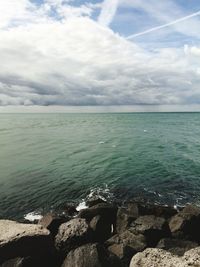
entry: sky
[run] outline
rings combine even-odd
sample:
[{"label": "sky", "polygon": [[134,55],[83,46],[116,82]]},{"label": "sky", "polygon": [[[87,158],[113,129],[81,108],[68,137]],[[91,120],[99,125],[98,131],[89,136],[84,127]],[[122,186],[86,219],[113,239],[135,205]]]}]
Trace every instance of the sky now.
[{"label": "sky", "polygon": [[90,110],[109,110],[113,106],[115,110],[139,110],[163,110],[180,110],[194,110],[200,110],[200,0],[104,0],[0,0],[0,57],[1,61],[0,74],[0,111],[39,110],[74,110],[74,107]]}]

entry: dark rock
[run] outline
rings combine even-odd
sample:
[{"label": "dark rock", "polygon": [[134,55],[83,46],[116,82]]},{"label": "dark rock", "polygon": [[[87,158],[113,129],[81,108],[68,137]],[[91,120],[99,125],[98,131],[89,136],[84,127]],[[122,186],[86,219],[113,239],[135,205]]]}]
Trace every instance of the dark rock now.
[{"label": "dark rock", "polygon": [[109,251],[119,258],[123,263],[123,264],[127,265],[134,254],[145,249],[146,245],[146,242],[145,237],[141,234],[135,234],[128,230],[120,234],[117,234],[112,237],[108,240],[105,243]]},{"label": "dark rock", "polygon": [[78,213],[76,209],[76,206],[68,204],[63,207],[64,212],[66,215],[71,217],[77,215],[75,214],[79,214]]},{"label": "dark rock", "polygon": [[101,245],[97,244],[87,244],[69,252],[62,265],[62,267],[124,267],[116,257],[109,254]]},{"label": "dark rock", "polygon": [[116,226],[116,232],[119,233],[120,233],[126,230],[135,219],[138,218],[138,208],[137,204],[133,203],[129,203],[127,208],[119,208],[117,213]]},{"label": "dark rock", "polygon": [[139,216],[139,211],[138,204],[136,203],[130,203],[132,202],[128,203],[127,209],[130,215],[134,218],[138,218]]},{"label": "dark rock", "polygon": [[100,217],[105,217],[111,224],[115,224],[116,219],[117,207],[114,206],[110,204],[106,203],[101,203],[89,208],[85,209],[80,211],[78,215],[79,218],[83,218],[89,221],[94,217],[98,215],[102,216]]},{"label": "dark rock", "polygon": [[160,248],[168,251],[172,253],[180,256],[184,255],[185,252],[193,248],[198,247],[198,244],[194,242],[190,241],[176,239],[164,238],[165,239],[161,239],[157,245],[157,248]]},{"label": "dark rock", "polygon": [[62,265],[62,267],[103,267],[98,250],[97,245],[98,244],[87,244],[69,252]]},{"label": "dark rock", "polygon": [[108,254],[108,264],[106,264],[103,266],[110,267],[127,267],[118,257],[111,252],[107,251],[108,252],[107,256]]},{"label": "dark rock", "polygon": [[46,228],[51,232],[52,236],[55,236],[57,234],[59,226],[64,223],[70,220],[69,219],[69,218],[62,216],[60,216],[50,213],[48,214],[47,214],[40,220],[39,220],[38,224],[39,224]]},{"label": "dark rock", "polygon": [[60,265],[56,258],[51,255],[47,255],[43,256],[41,255],[37,255],[39,256],[34,256],[22,258],[17,258],[9,260],[3,263],[0,267],[60,267]]},{"label": "dark rock", "polygon": [[148,246],[153,247],[157,244],[160,239],[166,237],[170,237],[171,235],[171,233],[167,222],[164,218],[160,217],[157,217],[153,215],[144,215],[146,216],[141,216],[137,219],[131,224],[131,231],[137,232],[138,233],[142,233],[146,238],[146,239]]},{"label": "dark rock", "polygon": [[92,236],[92,231],[89,226],[85,219],[77,218],[75,218],[63,224],[59,227],[58,233],[55,238],[55,244],[58,251],[64,256],[71,250],[77,248],[77,247],[87,243],[91,242]]},{"label": "dark rock", "polygon": [[45,255],[45,257],[43,257],[40,255],[33,257],[17,258],[9,260],[3,263],[0,267],[60,267],[59,263],[58,265],[55,258],[51,258],[53,257],[50,255]]},{"label": "dark rock", "polygon": [[173,236],[180,238],[186,238],[193,241],[200,242],[200,233],[199,229],[200,223],[200,208],[196,206],[191,205],[187,205],[184,209],[170,219],[169,226]]},{"label": "dark rock", "polygon": [[47,254],[52,255],[54,250],[53,241],[49,231],[40,225],[28,224],[24,224],[18,223],[14,221],[4,220],[0,220],[0,264],[6,260],[18,257],[40,255],[42,256]]},{"label": "dark rock", "polygon": [[111,235],[111,232],[112,226],[108,219],[99,215],[98,215],[94,217],[93,218],[90,222],[90,226],[94,233],[94,237],[95,241],[99,242],[103,242],[108,239]]},{"label": "dark rock", "polygon": [[105,203],[107,202],[103,200],[104,199],[98,198],[96,199],[91,199],[87,201],[86,202],[86,206],[90,207],[89,208],[98,205],[96,204]]},{"label": "dark rock", "polygon": [[14,258],[16,259],[12,259],[7,261],[0,265],[0,267],[24,267],[23,264],[23,258]]},{"label": "dark rock", "polygon": [[139,213],[141,216],[146,215],[155,215],[157,217],[162,217],[166,219],[168,219],[177,214],[177,210],[173,207],[167,206],[158,205],[154,204],[145,204],[139,203],[141,204],[138,204]]}]

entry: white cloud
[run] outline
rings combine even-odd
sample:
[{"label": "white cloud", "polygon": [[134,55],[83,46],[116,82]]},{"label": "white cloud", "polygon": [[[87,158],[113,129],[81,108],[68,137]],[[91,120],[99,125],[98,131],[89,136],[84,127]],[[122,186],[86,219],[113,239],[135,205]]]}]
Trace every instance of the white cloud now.
[{"label": "white cloud", "polygon": [[101,25],[105,26],[109,26],[113,19],[117,10],[118,4],[119,4],[119,0],[104,0],[103,4],[102,5],[102,9],[98,19],[98,21]]},{"label": "white cloud", "polygon": [[[22,7],[21,20],[27,17],[26,12],[31,12],[31,17],[35,17],[39,20],[19,24],[8,28],[0,29],[0,57],[2,62],[0,72],[0,105],[121,105],[144,104],[169,104],[200,103],[199,84],[200,80],[199,71],[199,66],[196,61],[196,57],[190,55],[194,49],[190,47],[177,49],[173,48],[161,49],[151,52],[143,50],[137,45],[124,39],[108,28],[102,26],[88,17],[84,13],[67,16],[61,21],[48,16],[44,6],[37,8],[31,5],[31,9]],[[67,3],[62,8],[71,8]],[[14,21],[11,15],[8,20]],[[58,0],[58,7],[61,7]],[[7,25],[11,24],[7,20]],[[190,53],[186,53],[187,48]],[[195,51],[199,50],[197,46]]]}]

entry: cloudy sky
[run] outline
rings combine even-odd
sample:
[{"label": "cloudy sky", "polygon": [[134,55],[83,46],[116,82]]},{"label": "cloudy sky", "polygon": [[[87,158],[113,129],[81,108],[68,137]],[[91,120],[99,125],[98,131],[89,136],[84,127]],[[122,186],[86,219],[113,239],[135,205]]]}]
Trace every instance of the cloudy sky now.
[{"label": "cloudy sky", "polygon": [[122,107],[138,106],[139,108],[149,106],[166,107],[183,106],[187,111],[187,107],[198,107],[200,101],[200,0],[104,0],[0,0],[0,111],[9,109],[13,110],[26,107],[36,107],[40,110],[44,106],[54,110],[54,106],[62,108],[67,106],[69,108],[83,106],[100,107],[107,110],[109,106]]}]

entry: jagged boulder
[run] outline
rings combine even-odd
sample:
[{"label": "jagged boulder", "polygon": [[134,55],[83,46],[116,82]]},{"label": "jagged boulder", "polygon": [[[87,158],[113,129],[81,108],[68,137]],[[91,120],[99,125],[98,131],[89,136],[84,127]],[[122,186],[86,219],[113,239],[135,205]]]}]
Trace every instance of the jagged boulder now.
[{"label": "jagged boulder", "polygon": [[120,259],[123,263],[127,264],[130,260],[132,256],[136,253],[145,249],[146,247],[146,242],[145,237],[141,234],[135,234],[131,232],[127,229],[125,232],[118,234],[115,235],[106,241],[105,243],[107,247],[108,251],[109,251]]},{"label": "jagged boulder", "polygon": [[135,219],[138,218],[139,215],[138,210],[138,205],[135,203],[130,203],[126,206],[128,207],[121,207],[118,209],[116,221],[116,232],[119,233],[120,233],[126,230]]},{"label": "jagged boulder", "polygon": [[138,206],[139,213],[141,216],[148,215],[153,215],[157,217],[162,217],[166,219],[168,219],[177,214],[177,210],[173,207],[160,205],[147,203],[139,203]]},{"label": "jagged boulder", "polygon": [[43,218],[38,221],[38,225],[39,224],[46,228],[51,232],[52,236],[55,236],[57,234],[59,226],[64,223],[70,220],[69,219],[69,218],[63,216],[59,216],[55,214],[51,213],[49,213],[45,215],[44,214]]},{"label": "jagged boulder", "polygon": [[184,209],[170,219],[169,226],[172,233],[174,237],[183,237],[183,236],[188,239],[198,242],[200,242],[200,233],[199,229],[200,221],[200,208],[196,206],[192,205],[187,205]]},{"label": "jagged boulder", "polygon": [[163,249],[168,251],[176,255],[182,256],[187,251],[193,248],[198,247],[198,244],[195,242],[190,241],[186,240],[175,239],[167,238],[162,238],[157,245],[157,248]]},{"label": "jagged boulder", "polygon": [[53,250],[54,250],[52,238],[49,230],[45,229],[41,225],[27,224],[18,223],[14,221],[6,220],[0,220],[0,263],[8,259],[19,257],[50,254],[49,255],[53,254]]},{"label": "jagged boulder", "polygon": [[101,203],[105,203],[107,202],[100,198],[93,198],[95,199],[91,199],[87,201],[86,202],[86,206],[90,207],[89,208],[97,205]]},{"label": "jagged boulder", "polygon": [[99,255],[98,246],[97,244],[87,244],[69,252],[62,265],[62,267],[103,267],[101,260],[101,255]]},{"label": "jagged boulder", "polygon": [[113,205],[106,203],[100,203],[91,207],[80,211],[78,215],[79,218],[83,218],[87,220],[87,221],[91,221],[94,216],[100,215],[103,219],[103,217],[107,219],[111,224],[115,224],[117,211],[117,207],[116,207]]},{"label": "jagged boulder", "polygon": [[157,244],[160,239],[166,237],[170,237],[171,235],[171,233],[167,222],[164,218],[160,217],[157,217],[153,215],[144,215],[146,216],[141,216],[132,223],[130,228],[131,230],[132,231],[143,234],[146,238],[147,244],[148,246],[153,247]]},{"label": "jagged boulder", "polygon": [[185,253],[183,257],[180,257],[176,255],[171,254],[171,253],[161,249],[155,248],[149,248],[142,252],[138,253],[134,256],[133,257],[130,264],[130,267],[148,267],[152,266],[159,267],[196,267],[200,266],[200,247],[189,250]]},{"label": "jagged boulder", "polygon": [[57,249],[61,254],[65,256],[71,250],[77,248],[77,247],[87,243],[90,243],[92,239],[92,231],[85,219],[77,218],[75,218],[63,224],[59,227],[58,233],[55,238],[55,244]]}]

